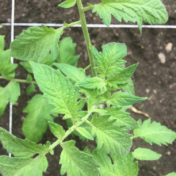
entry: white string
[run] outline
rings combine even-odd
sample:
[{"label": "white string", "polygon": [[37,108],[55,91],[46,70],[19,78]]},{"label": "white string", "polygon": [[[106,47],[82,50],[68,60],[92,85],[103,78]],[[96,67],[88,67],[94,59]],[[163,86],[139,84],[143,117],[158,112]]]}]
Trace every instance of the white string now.
[{"label": "white string", "polygon": [[[11,15],[11,25],[10,23],[11,27],[11,43],[14,39],[14,24],[15,10],[15,0],[12,0]],[[12,127],[13,113],[13,107],[12,103],[10,103],[9,110],[9,132],[12,133],[12,129],[13,125]],[[11,57],[11,58],[11,62],[13,65],[14,61],[13,57]],[[11,157],[11,155],[9,152],[9,157]]]},{"label": "white string", "polygon": [[[138,28],[138,25],[124,24],[112,24],[108,27],[106,25],[102,24],[87,24],[87,27],[91,28]],[[61,27],[65,24],[49,23],[14,23],[14,26],[23,27],[35,26],[39,26],[43,25],[51,27]],[[142,25],[142,28],[148,28],[165,29],[176,29],[176,25]],[[0,23],[0,25],[5,26],[11,26],[11,23]],[[71,27],[80,27],[82,26],[78,24],[73,26]]]}]

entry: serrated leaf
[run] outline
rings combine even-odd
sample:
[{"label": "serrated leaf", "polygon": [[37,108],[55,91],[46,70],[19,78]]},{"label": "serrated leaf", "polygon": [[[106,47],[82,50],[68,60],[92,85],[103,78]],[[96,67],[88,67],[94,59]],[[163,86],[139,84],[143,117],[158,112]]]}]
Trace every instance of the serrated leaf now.
[{"label": "serrated leaf", "polygon": [[97,144],[98,144],[97,148],[99,149],[103,148],[103,150],[107,153],[112,155],[116,155],[120,156],[128,154],[130,150],[132,143],[130,136],[126,131],[121,128],[116,126],[114,122],[115,121],[110,120],[105,116],[99,116],[101,117],[95,116],[94,117],[91,122],[92,126],[93,133],[96,135]]},{"label": "serrated leaf", "polygon": [[119,91],[119,92],[114,93],[111,98],[112,99],[108,100],[108,104],[112,105],[116,107],[130,106],[138,102],[146,100],[146,98],[140,97],[135,96],[128,93],[122,92]]},{"label": "serrated leaf", "polygon": [[156,160],[160,159],[160,158],[162,155],[149,149],[145,148],[139,148],[135,149],[132,153],[133,157],[139,160]]},{"label": "serrated leaf", "polygon": [[76,44],[74,43],[73,42],[71,38],[69,37],[65,37],[67,38],[62,39],[59,44],[59,55],[56,61],[56,62],[61,63],[69,64],[75,66],[77,66],[78,62],[80,56],[79,55],[75,55],[76,48]]},{"label": "serrated leaf", "polygon": [[98,164],[99,164],[100,168],[100,172],[101,176],[137,176],[138,174],[138,163],[133,161],[133,156],[132,158],[131,154],[113,159],[113,164],[111,160],[104,151],[100,150],[97,150],[93,152],[93,155]]},{"label": "serrated leaf", "polygon": [[9,132],[2,128],[0,128],[0,140],[3,146],[8,152],[13,154],[14,156],[19,157],[31,157],[35,155],[35,154],[39,154],[46,150],[47,148],[47,146],[43,146],[43,145],[36,144],[28,140],[23,140],[14,136],[15,135],[10,134]]},{"label": "serrated leaf", "polygon": [[0,87],[0,101],[1,99],[0,104],[0,117],[3,114],[8,103],[11,102],[14,104],[15,104],[17,100],[20,95],[20,88],[19,83],[18,83],[11,81],[7,86],[3,88],[4,87]]},{"label": "serrated leaf", "polygon": [[69,8],[74,6],[76,4],[76,0],[65,0],[65,1],[59,4],[59,7],[65,8]]},{"label": "serrated leaf", "polygon": [[16,38],[12,43],[11,46],[12,56],[16,58],[17,59],[26,61],[27,60],[34,60],[39,62],[49,54],[50,51],[54,59],[55,58],[56,58],[58,54],[58,41],[63,32],[63,28],[60,28],[56,30],[53,28],[49,28],[45,26],[41,26],[43,27],[31,27],[26,30],[25,30],[18,36]]},{"label": "serrated leaf", "polygon": [[167,176],[176,176],[176,172],[173,172],[166,175]]},{"label": "serrated leaf", "polygon": [[98,176],[99,174],[98,167],[96,163],[91,154],[81,151],[77,148],[75,146],[75,142],[73,141],[67,141],[69,142],[65,142],[62,144],[63,150],[61,154],[60,161],[61,166],[62,165],[61,169],[61,173],[63,176],[66,172],[67,174],[67,176]]},{"label": "serrated leaf", "polygon": [[16,64],[12,64],[11,61],[11,54],[10,50],[5,50],[7,51],[0,51],[0,64],[1,62],[0,67],[0,73],[3,77],[12,78],[15,76],[15,69],[16,69],[18,65]]},{"label": "serrated leaf", "polygon": [[78,86],[82,87],[80,88],[91,89],[98,90],[101,94],[105,93],[107,91],[106,82],[104,79],[97,77],[93,77],[91,78],[87,78],[79,83]]},{"label": "serrated leaf", "polygon": [[161,1],[161,0],[115,0],[100,0],[102,1],[100,4],[94,5],[93,12],[96,12],[100,17],[103,21],[103,23],[107,25],[108,27],[111,23],[111,15],[114,16],[121,23],[123,19],[126,22],[131,22],[136,23],[136,21],[141,29],[141,26],[144,21],[145,22],[151,24],[161,24],[166,23],[168,19],[168,15],[166,10],[164,6]]},{"label": "serrated leaf", "polygon": [[35,142],[39,142],[42,138],[47,129],[48,125],[48,121],[53,121],[53,119],[51,115],[53,112],[53,108],[43,96],[39,94],[36,94],[28,103],[28,104],[24,110],[22,111],[28,114],[24,120],[23,123],[22,130],[25,137],[30,140]]},{"label": "serrated leaf", "polygon": [[149,119],[147,120],[145,120],[142,125],[138,128],[134,130],[134,135],[135,137],[139,137],[143,139],[150,144],[154,143],[158,145],[164,145],[171,144],[176,138],[176,132],[173,131],[169,129],[165,126],[162,126],[160,123],[156,122],[151,122],[151,120]]},{"label": "serrated leaf", "polygon": [[52,68],[48,66],[42,64],[38,64],[33,62],[31,62],[32,68],[33,68],[34,76],[40,89],[44,94],[45,96],[49,101],[55,108],[55,112],[62,114],[65,114],[65,118],[77,118],[79,113],[78,113],[82,107],[79,102],[78,100],[80,95],[79,94],[78,89],[65,77],[62,74],[59,70],[55,70]]},{"label": "serrated leaf", "polygon": [[47,160],[45,156],[39,156],[33,159],[18,158],[14,157],[11,158],[7,156],[0,156],[0,173],[1,173],[5,176],[40,176],[44,175],[42,173],[46,171],[48,166],[48,164]]},{"label": "serrated leaf", "polygon": [[62,64],[55,63],[54,65],[58,68],[59,68],[60,71],[64,74],[70,79],[75,82],[78,83],[85,80],[87,78],[85,72],[74,66],[68,64],[60,63]]},{"label": "serrated leaf", "polygon": [[49,126],[50,130],[55,137],[58,138],[62,138],[64,136],[65,132],[65,131],[62,126],[58,124],[53,122],[49,122]]},{"label": "serrated leaf", "polygon": [[121,58],[125,57],[127,54],[127,49],[125,44],[115,43],[108,43],[110,44],[103,45],[102,48],[102,52],[98,52],[95,47],[92,51],[95,59],[96,64],[96,68],[95,68],[97,73],[99,73],[99,75],[105,79],[110,79],[124,68],[124,65],[126,61]]},{"label": "serrated leaf", "polygon": [[84,126],[85,127],[78,127],[76,130],[80,135],[87,139],[91,140],[95,139],[94,138],[90,131]]}]

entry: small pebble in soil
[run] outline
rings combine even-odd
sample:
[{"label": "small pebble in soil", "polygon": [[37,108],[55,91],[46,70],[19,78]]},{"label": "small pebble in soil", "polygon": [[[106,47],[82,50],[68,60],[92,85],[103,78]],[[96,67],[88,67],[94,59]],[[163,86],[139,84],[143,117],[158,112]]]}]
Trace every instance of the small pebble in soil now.
[{"label": "small pebble in soil", "polygon": [[165,64],[166,62],[166,57],[164,53],[159,53],[158,56],[159,59],[162,64]]},{"label": "small pebble in soil", "polygon": [[166,43],[165,49],[168,53],[172,51],[173,45],[170,41],[167,45]]},{"label": "small pebble in soil", "polygon": [[148,89],[145,90],[147,94],[150,92],[150,89],[146,88]]}]

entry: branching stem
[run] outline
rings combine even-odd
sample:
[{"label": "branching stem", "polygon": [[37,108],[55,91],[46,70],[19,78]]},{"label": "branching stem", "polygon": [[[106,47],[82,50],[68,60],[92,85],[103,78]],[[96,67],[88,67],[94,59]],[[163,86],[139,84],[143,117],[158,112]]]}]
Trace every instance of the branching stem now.
[{"label": "branching stem", "polygon": [[86,43],[86,45],[88,53],[89,58],[92,71],[92,75],[95,76],[96,74],[94,69],[95,65],[94,60],[92,53],[92,46],[89,33],[88,31],[87,24],[84,11],[83,5],[81,0],[77,0],[77,5],[80,17],[81,24],[83,33]]}]

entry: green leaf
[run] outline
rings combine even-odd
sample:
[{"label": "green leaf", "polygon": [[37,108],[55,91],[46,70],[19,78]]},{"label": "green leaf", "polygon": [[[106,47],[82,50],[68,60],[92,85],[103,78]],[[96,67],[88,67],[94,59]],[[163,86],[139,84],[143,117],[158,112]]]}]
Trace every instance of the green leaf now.
[{"label": "green leaf", "polygon": [[95,77],[91,78],[87,78],[79,83],[78,85],[82,88],[88,89],[92,89],[99,90],[101,94],[105,93],[107,91],[106,82],[104,79],[98,77]]},{"label": "green leaf", "polygon": [[97,150],[93,152],[93,155],[98,164],[99,164],[100,168],[100,172],[101,176],[137,176],[138,174],[138,163],[133,161],[133,158],[131,154],[124,156],[113,159],[113,163],[112,163],[110,158],[101,150]]},{"label": "green leaf", "polygon": [[176,176],[176,172],[173,172],[166,175],[167,176]]},{"label": "green leaf", "polygon": [[86,75],[85,72],[74,66],[68,64],[60,63],[62,64],[55,63],[54,65],[58,68],[59,68],[60,71],[64,74],[70,79],[75,82],[78,83],[85,80],[86,79]]},{"label": "green leaf", "polygon": [[32,94],[34,91],[35,93],[35,85],[34,84],[30,84],[26,89],[26,93],[28,96]]},{"label": "green leaf", "polygon": [[67,38],[62,39],[59,44],[59,55],[56,61],[56,62],[61,63],[69,64],[75,66],[77,66],[78,62],[80,56],[79,55],[75,55],[76,49],[76,44],[74,43],[73,42],[71,38],[69,37],[65,37]]},{"label": "green leaf", "polygon": [[0,156],[0,173],[4,174],[2,175],[5,176],[40,176],[44,175],[42,173],[46,171],[48,166],[48,164],[47,160],[45,156],[39,156],[33,159],[18,158],[14,157],[11,158],[7,156]]},{"label": "green leaf", "polygon": [[61,154],[60,161],[61,166],[62,164],[61,170],[61,174],[63,175],[67,173],[67,176],[98,176],[99,174],[98,167],[96,163],[91,154],[89,154],[79,150],[79,149],[75,147],[75,142],[73,141],[67,141],[69,142],[65,142],[62,144],[63,150]]},{"label": "green leaf", "polygon": [[1,35],[0,36],[0,52],[4,50],[5,44],[5,39],[4,41],[5,36]]},{"label": "green leaf", "polygon": [[18,98],[20,95],[20,88],[19,83],[18,83],[11,81],[7,86],[3,88],[4,87],[0,87],[0,101],[1,99],[0,104],[0,115],[2,115],[3,114],[8,103],[10,102],[14,104],[15,104],[18,99]]},{"label": "green leaf", "polygon": [[135,96],[124,92],[119,92],[121,91],[114,93],[111,98],[112,99],[108,100],[108,104],[118,107],[126,106],[130,106],[138,102],[146,100],[146,98],[140,97]]},{"label": "green leaf", "polygon": [[107,120],[109,119],[105,116],[101,116],[99,117],[95,115],[91,122],[92,126],[93,133],[96,135],[97,142],[98,144],[97,148],[99,149],[103,148],[103,150],[107,153],[112,155],[121,156],[129,153],[132,143],[130,136],[126,131],[121,128],[116,126],[114,122],[114,120]]},{"label": "green leaf", "polygon": [[168,15],[166,10],[164,6],[161,1],[162,0],[100,0],[102,1],[100,4],[94,5],[93,12],[96,12],[100,17],[103,21],[103,23],[107,25],[108,27],[111,23],[111,15],[114,16],[121,23],[123,19],[125,22],[129,22],[138,23],[139,27],[141,27],[142,22],[145,22],[151,24],[161,24],[166,23],[168,19]]},{"label": "green leaf", "polygon": [[15,135],[10,134],[9,132],[2,128],[0,128],[0,140],[3,146],[8,152],[8,153],[12,153],[14,156],[19,157],[31,157],[35,155],[35,154],[39,154],[47,150],[47,146],[43,146],[43,145],[36,144],[28,140],[23,140],[14,136]]},{"label": "green leaf", "polygon": [[10,50],[5,50],[7,51],[0,51],[0,64],[1,62],[0,67],[0,73],[3,77],[12,78],[15,76],[15,69],[16,69],[18,65],[16,64],[12,64],[11,61],[11,54]]},{"label": "green leaf", "polygon": [[176,138],[176,133],[173,131],[169,129],[165,126],[162,126],[160,123],[156,122],[151,122],[151,120],[149,119],[147,120],[145,120],[142,125],[138,128],[134,130],[134,135],[135,137],[139,137],[143,139],[150,144],[154,143],[160,145],[164,145],[171,144]]},{"label": "green leaf", "polygon": [[65,1],[59,4],[59,7],[65,8],[69,8],[75,6],[76,2],[76,0],[65,0]]},{"label": "green leaf", "polygon": [[53,112],[53,108],[43,96],[39,94],[37,94],[29,101],[27,107],[22,111],[28,114],[23,123],[22,130],[25,137],[30,140],[35,142],[39,142],[42,138],[47,129],[48,125],[48,121],[53,121],[53,119],[51,115]]},{"label": "green leaf", "polygon": [[92,51],[95,59],[96,65],[96,69],[95,67],[97,74],[98,72],[100,76],[106,79],[110,79],[114,77],[114,75],[115,75],[123,69],[124,69],[124,65],[126,61],[121,58],[125,57],[127,54],[127,49],[125,44],[115,43],[108,43],[110,44],[103,45],[102,48],[102,52],[98,52],[95,47]]},{"label": "green leaf", "polygon": [[78,127],[76,130],[79,134],[85,138],[90,140],[94,140],[94,138],[90,131],[86,128],[86,126],[82,127]]},{"label": "green leaf", "polygon": [[65,132],[65,131],[62,126],[56,123],[50,121],[49,124],[50,131],[51,131],[53,135],[57,138],[62,138],[64,136]]},{"label": "green leaf", "polygon": [[42,64],[38,64],[33,62],[31,62],[32,68],[33,68],[34,76],[40,89],[44,94],[45,96],[49,101],[55,108],[55,112],[62,114],[65,114],[65,118],[77,118],[79,113],[78,113],[82,107],[79,102],[78,100],[80,95],[77,88],[73,86],[73,85],[67,78],[63,76],[59,70],[55,70],[52,68],[48,66]]},{"label": "green leaf", "polygon": [[133,157],[139,160],[156,160],[160,159],[160,158],[162,155],[151,150],[146,148],[138,148],[133,151],[135,152],[132,152]]},{"label": "green leaf", "polygon": [[17,59],[26,61],[27,60],[34,60],[39,62],[49,54],[50,51],[54,59],[55,57],[56,59],[58,52],[58,41],[63,32],[63,28],[60,28],[56,30],[53,28],[49,28],[45,26],[41,26],[43,27],[31,27],[24,31],[18,36],[16,38],[12,44],[11,43],[12,56],[16,58]]}]

